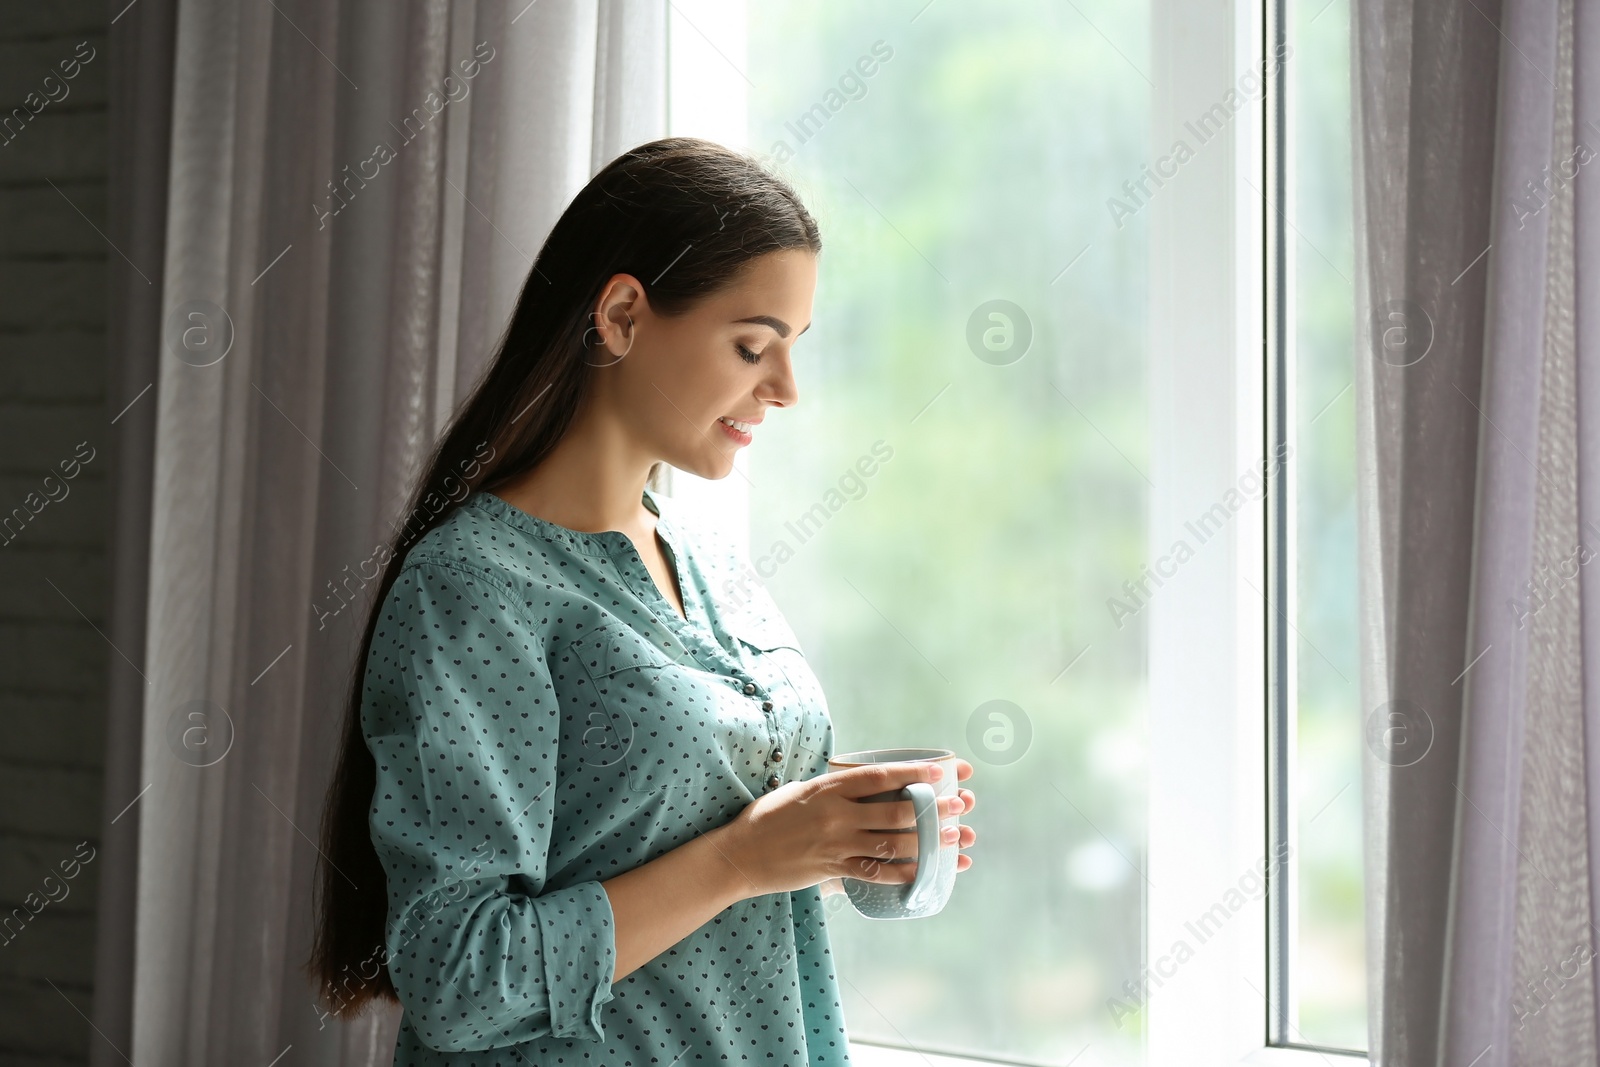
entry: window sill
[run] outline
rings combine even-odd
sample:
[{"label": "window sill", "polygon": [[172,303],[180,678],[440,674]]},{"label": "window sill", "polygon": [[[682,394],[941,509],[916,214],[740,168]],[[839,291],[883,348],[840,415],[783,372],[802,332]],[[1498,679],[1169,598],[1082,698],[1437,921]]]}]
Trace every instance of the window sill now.
[{"label": "window sill", "polygon": [[[850,1047],[850,1058],[854,1067],[995,1067],[1000,1064],[1020,1062],[967,1058],[852,1040]],[[1365,1067],[1369,1062],[1367,1056],[1345,1052],[1292,1048],[1262,1047],[1244,1056],[1237,1063],[1251,1067]],[[1167,1067],[1153,1063],[1150,1067]]]}]

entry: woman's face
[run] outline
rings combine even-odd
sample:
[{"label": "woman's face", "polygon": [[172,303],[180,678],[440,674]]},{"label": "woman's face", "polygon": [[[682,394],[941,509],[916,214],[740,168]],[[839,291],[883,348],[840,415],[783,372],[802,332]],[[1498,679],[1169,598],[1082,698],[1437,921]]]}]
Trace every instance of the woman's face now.
[{"label": "woman's face", "polygon": [[[596,321],[604,321],[604,344],[591,349],[596,399],[652,462],[659,459],[703,478],[720,479],[732,470],[735,453],[763,432],[759,425],[772,408],[795,404],[798,398],[791,361],[793,344],[810,324],[818,257],[804,249],[769,253],[750,261],[732,284],[678,318],[655,315],[632,275],[616,275],[599,300]],[[730,427],[724,419],[746,424],[746,432]],[[627,318],[633,318],[631,347]]]}]

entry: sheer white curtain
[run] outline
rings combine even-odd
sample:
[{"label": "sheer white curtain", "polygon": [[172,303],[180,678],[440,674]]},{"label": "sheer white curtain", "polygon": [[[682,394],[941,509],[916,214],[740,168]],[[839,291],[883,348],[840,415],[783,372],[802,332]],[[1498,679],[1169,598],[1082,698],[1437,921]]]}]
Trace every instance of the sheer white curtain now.
[{"label": "sheer white curtain", "polygon": [[344,1026],[320,1016],[301,968],[309,950],[318,825],[373,552],[399,517],[407,484],[443,423],[485,363],[549,226],[588,177],[628,146],[665,135],[666,4],[658,0],[546,0],[527,4],[306,0],[140,0],[113,23],[114,91],[110,236],[123,253],[111,276],[113,405],[119,417],[110,718],[93,1063],[268,1064],[292,1045],[294,1064],[388,1064],[396,1014]]},{"label": "sheer white curtain", "polygon": [[1363,711],[1368,717],[1367,812],[1370,1044],[1374,1063],[1398,1066],[1596,1063],[1595,951],[1600,847],[1600,567],[1587,565],[1600,551],[1600,236],[1594,159],[1600,138],[1600,10],[1572,0],[1355,0],[1360,327],[1370,344],[1357,360],[1362,444],[1360,490],[1363,573]]}]

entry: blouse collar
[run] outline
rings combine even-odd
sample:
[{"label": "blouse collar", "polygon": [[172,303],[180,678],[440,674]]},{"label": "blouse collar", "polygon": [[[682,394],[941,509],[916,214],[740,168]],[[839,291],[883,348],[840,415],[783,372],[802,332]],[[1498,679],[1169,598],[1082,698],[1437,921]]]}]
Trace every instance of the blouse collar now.
[{"label": "blouse collar", "polygon": [[[482,489],[475,491],[462,506],[473,506],[492,515],[525,532],[580,554],[609,559],[617,550],[629,548],[633,544],[626,534],[616,530],[593,532],[573,530],[532,515],[512,505],[494,493]],[[658,519],[657,530],[669,544],[674,544],[670,520],[663,512],[660,498],[646,485],[640,500]]]}]

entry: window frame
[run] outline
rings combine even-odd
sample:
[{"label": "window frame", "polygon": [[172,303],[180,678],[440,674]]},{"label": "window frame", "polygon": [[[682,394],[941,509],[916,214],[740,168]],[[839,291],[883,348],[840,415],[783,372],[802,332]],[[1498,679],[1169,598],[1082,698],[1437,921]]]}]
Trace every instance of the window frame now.
[{"label": "window frame", "polygon": [[[1153,604],[1150,624],[1150,893],[1146,916],[1150,962],[1185,932],[1184,922],[1211,909],[1243,873],[1284,845],[1295,855],[1293,641],[1292,535],[1293,453],[1254,501],[1248,501],[1233,518],[1226,553],[1199,554]],[[1152,287],[1152,430],[1156,486],[1206,486],[1185,510],[1176,492],[1152,501],[1150,553],[1165,552],[1184,515],[1195,515],[1292,437],[1287,404],[1292,395],[1292,246],[1287,239],[1289,150],[1283,63],[1258,100],[1245,103],[1226,131],[1232,142],[1226,166],[1187,163],[1184,182],[1152,218],[1152,274],[1164,276],[1161,295]],[[1291,861],[1167,982],[1149,1001],[1149,1064],[1235,1063],[1274,1067],[1368,1064],[1368,1054],[1295,1042],[1289,994],[1294,962],[1295,897]],[[1186,0],[1153,0],[1152,33],[1159,79],[1152,127],[1176,126],[1286,39],[1286,0],[1229,0],[1227,19],[1197,17]],[[1206,226],[1199,221],[1229,212],[1232,226]],[[1215,311],[1230,306],[1232,322]]]},{"label": "window frame", "polygon": [[[1280,686],[1294,649],[1269,627],[1274,603],[1289,604],[1286,494],[1290,489],[1286,464],[1273,493],[1249,501],[1152,597],[1147,610],[1150,751],[1145,955],[1152,991],[1141,1009],[1148,1064],[1239,1064],[1254,1067],[1360,1067],[1368,1055],[1286,1043],[1293,917],[1288,878],[1273,878],[1261,898],[1248,900],[1167,976],[1160,962],[1177,940],[1195,941],[1184,925],[1213,908],[1278,841],[1293,844],[1293,794],[1284,788],[1293,742],[1292,694]],[[1259,98],[1247,102],[1150,202],[1150,373],[1151,481],[1145,557],[1153,562],[1168,552],[1187,520],[1211,507],[1286,434],[1292,282],[1284,228],[1286,160],[1282,70]],[[1204,103],[1215,102],[1283,36],[1285,0],[1226,0],[1216,7],[1187,0],[1151,0],[1151,159],[1165,155]],[[749,517],[742,452],[733,478],[715,484],[669,469],[666,491],[745,533]],[[692,23],[730,62],[743,64],[745,23],[740,0],[679,0],[668,4],[669,40],[682,8],[716,7],[718,14]],[[963,1057],[852,1039],[850,1057],[861,1067],[981,1067],[1020,1060]],[[719,99],[725,143],[742,148],[743,84],[731,77]],[[1279,665],[1268,662],[1276,638]]]},{"label": "window frame", "polygon": [[[1266,715],[1266,807],[1264,818],[1268,850],[1285,847],[1293,854],[1298,828],[1295,782],[1297,681],[1296,645],[1287,638],[1288,620],[1296,617],[1293,521],[1294,482],[1292,465],[1284,462],[1266,482],[1262,571],[1266,642],[1264,696]],[[1263,250],[1264,417],[1262,438],[1264,455],[1292,444],[1293,423],[1291,418],[1294,273],[1285,222],[1291,208],[1290,159],[1287,100],[1287,67],[1285,63],[1264,87],[1261,130],[1261,167]],[[1294,867],[1270,880],[1267,898],[1267,1040],[1272,1047],[1305,1046],[1291,1040],[1297,1004],[1289,985],[1296,972],[1298,913]],[[1262,49],[1268,55],[1286,40],[1286,0],[1262,0]]]}]

